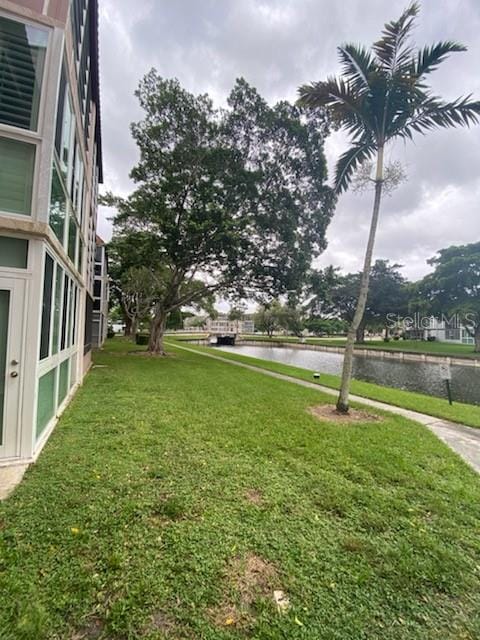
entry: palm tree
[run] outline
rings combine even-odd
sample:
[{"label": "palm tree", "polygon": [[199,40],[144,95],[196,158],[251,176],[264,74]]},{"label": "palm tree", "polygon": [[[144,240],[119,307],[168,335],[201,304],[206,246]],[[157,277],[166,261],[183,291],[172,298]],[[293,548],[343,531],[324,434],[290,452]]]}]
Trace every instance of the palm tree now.
[{"label": "palm tree", "polygon": [[362,163],[376,158],[375,191],[372,217],[355,315],[348,332],[337,411],[348,413],[349,393],[356,331],[362,320],[368,295],[369,278],[383,186],[384,174],[384,150],[387,143],[397,138],[409,140],[417,133],[424,134],[435,128],[466,126],[480,121],[480,102],[471,100],[469,96],[446,103],[432,93],[426,82],[428,76],[452,53],[467,50],[461,44],[449,41],[441,42],[416,50],[409,39],[420,7],[415,1],[404,12],[399,19],[386,24],[379,39],[370,50],[360,45],[348,44],[338,48],[342,71],[341,77],[331,77],[299,88],[299,105],[312,108],[326,108],[334,124],[347,131],[351,137],[351,146],[339,159],[336,167],[335,188],[338,195],[347,189],[357,169]]}]

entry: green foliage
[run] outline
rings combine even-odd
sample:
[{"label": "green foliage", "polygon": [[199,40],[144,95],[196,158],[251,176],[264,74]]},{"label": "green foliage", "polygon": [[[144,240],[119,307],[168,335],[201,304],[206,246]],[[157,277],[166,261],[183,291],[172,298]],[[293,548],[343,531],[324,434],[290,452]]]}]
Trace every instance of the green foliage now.
[{"label": "green foliage", "polygon": [[305,320],[305,325],[309,332],[313,333],[318,336],[325,335],[331,335],[346,332],[348,326],[346,322],[335,318],[326,318],[312,317]]},{"label": "green foliage", "polygon": [[352,146],[342,155],[337,163],[335,181],[336,191],[341,192],[347,189],[356,170],[364,162],[373,158],[378,149],[394,139],[412,139],[415,133],[425,134],[432,129],[477,124],[480,119],[480,102],[471,100],[469,96],[448,102],[443,101],[432,93],[426,82],[428,77],[450,54],[465,51],[465,47],[455,42],[441,42],[416,50],[411,43],[411,38],[419,7],[414,1],[399,18],[386,24],[379,40],[374,43],[371,50],[356,44],[348,44],[337,48],[343,76],[299,87],[299,105],[314,108],[327,108],[333,122],[347,131],[352,138]]},{"label": "green foliage", "polygon": [[451,327],[457,328],[462,324],[476,341],[476,351],[480,351],[480,242],[461,246],[452,246],[441,250],[428,263],[434,267],[433,273],[427,275],[416,287],[416,295],[423,303],[423,309],[447,321],[452,321]]},{"label": "green foliage", "polygon": [[164,80],[153,69],[142,80],[136,93],[145,117],[132,125],[132,133],[140,152],[140,160],[130,173],[137,187],[126,200],[108,194],[102,201],[117,208],[118,214],[115,219],[117,255],[122,255],[122,247],[127,251],[126,263],[136,258],[131,251],[132,246],[146,241],[140,252],[143,265],[162,275],[164,285],[156,301],[152,331],[154,342],[160,340],[169,313],[186,305],[199,304],[209,295],[219,292],[231,297],[276,295],[300,284],[312,261],[325,247],[325,232],[334,208],[334,194],[326,184],[326,163],[322,145],[328,129],[324,115],[305,115],[299,107],[283,102],[271,107],[242,79],[237,81],[228,99],[228,109],[215,109],[208,95],[195,96],[184,89],[177,80]]},{"label": "green foliage", "polygon": [[[171,348],[175,357],[159,359],[124,353],[137,347],[117,338],[95,357],[100,367],[93,369],[41,454],[13,495],[0,506],[1,593],[0,624],[2,640],[52,640],[72,638],[155,640],[164,637],[218,640],[259,639],[432,640],[478,636],[480,598],[478,589],[480,494],[479,478],[433,435],[415,423],[388,414],[380,421],[341,426],[315,420],[307,408],[330,400],[322,393]],[[213,613],[237,595],[229,581],[231,563],[253,553],[275,567],[278,587],[286,592],[292,607],[282,616],[277,612],[270,595],[255,601],[253,617],[247,628],[224,625]],[[261,504],[253,504],[245,497],[254,489],[262,497]]]}]

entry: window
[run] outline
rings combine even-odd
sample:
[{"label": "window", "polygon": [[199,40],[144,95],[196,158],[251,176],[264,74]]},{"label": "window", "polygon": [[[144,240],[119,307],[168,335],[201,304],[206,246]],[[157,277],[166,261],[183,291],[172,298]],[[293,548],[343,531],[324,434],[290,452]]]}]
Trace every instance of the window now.
[{"label": "window", "polygon": [[61,330],[61,344],[60,349],[64,350],[66,346],[67,326],[68,309],[69,287],[69,278],[65,273],[64,280],[63,303],[62,321]]},{"label": "window", "polygon": [[78,230],[76,222],[70,209],[69,223],[68,244],[68,255],[74,264],[76,261],[76,252],[77,244]]},{"label": "window", "polygon": [[460,340],[460,328],[448,328],[448,326],[445,330],[445,340]]},{"label": "window", "polygon": [[39,437],[55,413],[55,394],[56,368],[43,375],[39,380],[38,387],[37,412],[37,419],[36,436]]},{"label": "window", "polygon": [[62,176],[68,185],[68,180],[71,170],[74,143],[73,145],[74,120],[73,113],[71,106],[70,98],[67,90],[65,95],[61,131],[60,149],[59,153],[60,169]]},{"label": "window", "polygon": [[0,267],[27,268],[28,254],[28,240],[3,236],[0,236]]},{"label": "window", "polygon": [[31,215],[31,207],[34,169],[35,155],[35,146],[30,144],[6,138],[0,138],[0,210],[11,213],[27,215]]},{"label": "window", "polygon": [[41,90],[46,51],[48,39],[48,32],[44,30],[0,16],[0,122],[9,125],[25,129],[37,130]]},{"label": "window", "polygon": [[62,403],[66,396],[68,391],[69,385],[69,358],[60,364],[59,369],[58,399],[58,406]]},{"label": "window", "polygon": [[45,259],[44,278],[43,299],[42,314],[41,331],[40,354],[40,359],[43,359],[49,356],[50,337],[51,311],[54,262],[50,255],[46,254]]},{"label": "window", "polygon": [[52,178],[50,202],[49,213],[49,223],[56,236],[63,245],[64,241],[64,235],[66,212],[66,198],[59,173],[56,167],[56,163],[54,163],[52,173]]},{"label": "window", "polygon": [[58,352],[59,344],[60,322],[61,313],[62,295],[63,273],[63,269],[57,264],[56,268],[54,309],[53,312],[53,322],[52,345],[52,354],[56,354]]},{"label": "window", "polygon": [[85,316],[84,344],[84,354],[90,351],[92,347],[92,335],[93,313],[93,300],[87,293],[86,297]]}]

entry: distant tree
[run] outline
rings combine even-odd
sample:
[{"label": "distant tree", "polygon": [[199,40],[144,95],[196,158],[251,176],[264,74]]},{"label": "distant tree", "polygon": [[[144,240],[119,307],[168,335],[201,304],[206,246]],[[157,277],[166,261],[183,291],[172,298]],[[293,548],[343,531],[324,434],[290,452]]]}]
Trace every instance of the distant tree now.
[{"label": "distant tree", "polygon": [[437,255],[427,262],[434,267],[433,273],[427,275],[417,286],[417,295],[428,304],[429,312],[438,317],[450,322],[452,328],[458,328],[462,325],[474,340],[475,352],[480,352],[480,242],[461,246],[453,246],[440,250]]},{"label": "distant tree", "polygon": [[337,411],[348,412],[354,346],[357,330],[362,322],[367,301],[370,273],[384,180],[384,152],[387,144],[396,139],[409,140],[417,133],[424,134],[436,128],[470,125],[479,122],[480,103],[467,97],[446,103],[431,93],[426,81],[429,75],[452,53],[465,51],[465,47],[455,42],[439,42],[416,51],[410,40],[419,6],[415,1],[402,14],[399,19],[386,24],[381,37],[370,50],[360,45],[348,44],[338,48],[343,75],[300,87],[299,104],[305,107],[328,109],[332,121],[351,135],[352,145],[340,158],[336,166],[335,189],[338,194],[348,188],[357,169],[366,161],[376,159],[374,203],[356,309],[348,334]]},{"label": "distant tree", "polygon": [[215,109],[207,95],[195,96],[183,89],[176,80],[164,80],[153,70],[142,80],[137,93],[145,118],[131,127],[141,158],[130,174],[137,187],[127,199],[107,195],[103,202],[117,208],[115,222],[116,234],[146,234],[149,238],[148,264],[163,274],[163,287],[155,303],[151,325],[149,352],[163,355],[163,336],[169,314],[214,293],[273,297],[300,285],[314,257],[325,248],[325,231],[331,217],[335,201],[332,190],[326,184],[326,162],[322,147],[328,124],[322,113],[306,116],[299,107],[283,102],[271,107],[243,80],[238,80],[228,99],[228,109]]},{"label": "distant tree", "polygon": [[254,316],[255,327],[260,331],[266,333],[271,338],[274,332],[281,328],[282,308],[281,304],[277,301],[273,301],[268,305],[264,304],[259,306]]},{"label": "distant tree", "polygon": [[[360,284],[360,274],[356,273],[351,273],[343,275],[338,275],[329,292],[323,308],[323,313],[328,316],[337,318],[351,325],[355,314]],[[364,342],[365,318],[362,318],[362,321],[356,329],[355,342]]]},{"label": "distant tree", "polygon": [[295,336],[300,337],[305,328],[305,319],[303,310],[299,307],[290,306],[288,304],[280,308],[279,317],[279,326]]},{"label": "distant tree", "polygon": [[385,340],[389,337],[390,318],[394,316],[404,316],[408,311],[408,291],[406,286],[407,282],[399,270],[400,265],[396,264],[390,264],[388,260],[376,260],[371,270],[369,290],[367,299],[365,316],[367,320],[367,327],[376,324],[384,328],[385,332]]},{"label": "distant tree", "polygon": [[348,324],[341,320],[334,318],[328,318],[312,317],[305,320],[305,325],[309,332],[313,333],[318,336],[327,335],[331,335],[343,333],[347,330]]}]

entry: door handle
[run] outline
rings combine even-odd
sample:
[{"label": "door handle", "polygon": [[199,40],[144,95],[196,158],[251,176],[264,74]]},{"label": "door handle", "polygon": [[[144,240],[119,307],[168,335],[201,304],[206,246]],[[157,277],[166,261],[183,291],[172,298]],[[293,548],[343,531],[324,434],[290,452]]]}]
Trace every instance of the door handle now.
[{"label": "door handle", "polygon": [[10,374],[11,377],[14,378],[18,377],[18,372],[14,371],[13,370]]}]

